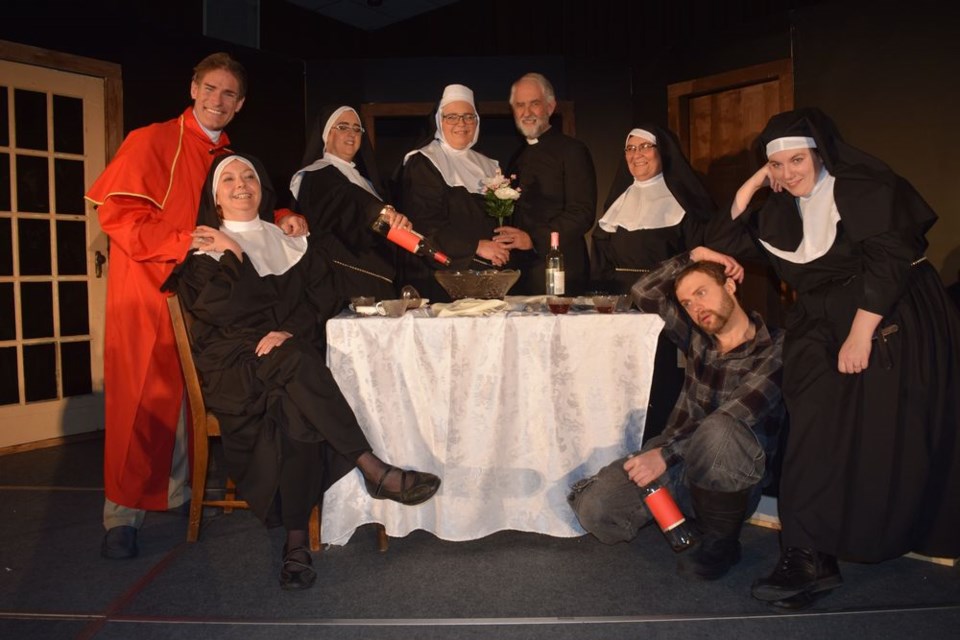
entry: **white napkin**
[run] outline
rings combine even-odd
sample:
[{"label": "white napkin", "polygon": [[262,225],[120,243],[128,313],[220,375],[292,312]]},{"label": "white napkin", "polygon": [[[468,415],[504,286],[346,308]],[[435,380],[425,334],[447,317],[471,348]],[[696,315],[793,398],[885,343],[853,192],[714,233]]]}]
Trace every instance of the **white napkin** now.
[{"label": "white napkin", "polygon": [[474,316],[485,316],[498,313],[506,309],[507,303],[502,300],[485,300],[470,298],[466,298],[450,303],[436,303],[432,305],[433,311],[437,317]]}]

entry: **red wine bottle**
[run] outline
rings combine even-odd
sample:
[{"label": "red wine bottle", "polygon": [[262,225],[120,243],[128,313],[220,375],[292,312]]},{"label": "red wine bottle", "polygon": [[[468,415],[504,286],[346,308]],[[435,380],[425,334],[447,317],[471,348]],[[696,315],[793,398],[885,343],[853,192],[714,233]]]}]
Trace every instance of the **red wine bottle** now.
[{"label": "red wine bottle", "polygon": [[387,239],[410,252],[420,256],[430,256],[437,262],[444,266],[449,266],[451,262],[450,258],[436,248],[425,238],[412,230],[391,227],[385,216],[382,212],[371,226],[373,230]]},{"label": "red wine bottle", "polygon": [[667,488],[663,486],[656,480],[641,488],[645,504],[661,529],[665,537],[675,551],[680,551],[695,543],[695,535]]}]

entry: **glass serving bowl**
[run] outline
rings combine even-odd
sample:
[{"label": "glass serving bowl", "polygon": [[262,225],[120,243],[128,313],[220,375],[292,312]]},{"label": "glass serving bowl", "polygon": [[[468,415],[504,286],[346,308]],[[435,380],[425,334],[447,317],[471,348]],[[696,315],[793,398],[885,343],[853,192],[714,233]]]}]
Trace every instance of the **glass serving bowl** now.
[{"label": "glass serving bowl", "polygon": [[520,270],[485,270],[481,271],[436,271],[434,275],[436,279],[452,299],[472,298],[487,299],[503,299],[511,287],[516,283],[520,276]]}]

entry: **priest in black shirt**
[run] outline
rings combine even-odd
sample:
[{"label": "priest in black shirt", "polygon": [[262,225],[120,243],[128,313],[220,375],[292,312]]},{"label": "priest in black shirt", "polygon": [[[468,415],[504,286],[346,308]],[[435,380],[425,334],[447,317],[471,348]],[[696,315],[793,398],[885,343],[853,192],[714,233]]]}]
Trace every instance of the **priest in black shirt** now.
[{"label": "priest in black shirt", "polygon": [[514,156],[509,173],[517,175],[522,192],[514,217],[517,226],[499,226],[497,240],[511,249],[526,250],[517,263],[523,274],[515,289],[517,293],[540,294],[545,293],[545,260],[552,230],[559,232],[560,248],[564,255],[567,294],[578,294],[583,292],[589,277],[589,262],[584,236],[595,223],[597,192],[595,170],[589,151],[583,143],[552,128],[548,120],[557,106],[553,86],[543,75],[529,72],[512,85],[510,100],[517,128],[526,138],[524,147]]}]

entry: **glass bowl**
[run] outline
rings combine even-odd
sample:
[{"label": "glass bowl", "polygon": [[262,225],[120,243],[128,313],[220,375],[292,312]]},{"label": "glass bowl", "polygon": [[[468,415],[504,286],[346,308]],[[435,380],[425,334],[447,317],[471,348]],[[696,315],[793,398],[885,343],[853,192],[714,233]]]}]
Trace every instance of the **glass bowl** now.
[{"label": "glass bowl", "polygon": [[435,271],[435,278],[452,299],[472,298],[487,299],[503,299],[511,287],[516,283],[520,276],[520,270],[484,270],[482,271]]}]

